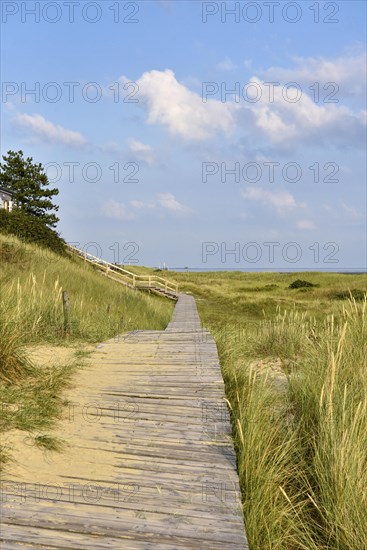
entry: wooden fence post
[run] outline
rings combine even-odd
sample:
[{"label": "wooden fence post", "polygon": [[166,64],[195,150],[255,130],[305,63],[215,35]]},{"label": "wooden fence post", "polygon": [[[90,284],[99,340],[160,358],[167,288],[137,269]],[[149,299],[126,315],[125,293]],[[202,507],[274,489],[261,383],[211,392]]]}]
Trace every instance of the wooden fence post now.
[{"label": "wooden fence post", "polygon": [[64,333],[69,334],[70,332],[70,316],[69,301],[69,297],[67,291],[63,291],[62,294],[63,307],[64,321]]}]

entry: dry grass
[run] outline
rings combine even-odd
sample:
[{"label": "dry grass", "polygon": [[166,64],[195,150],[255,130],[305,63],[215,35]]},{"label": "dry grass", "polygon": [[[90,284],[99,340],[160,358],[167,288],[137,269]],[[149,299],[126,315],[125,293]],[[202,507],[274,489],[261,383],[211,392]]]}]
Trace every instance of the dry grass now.
[{"label": "dry grass", "polygon": [[[193,293],[198,300],[199,311],[204,324],[212,331],[217,343],[231,412],[247,533],[251,550],[360,550],[367,547],[367,401],[366,302],[360,299],[367,287],[366,275],[345,275],[333,273],[174,273],[182,288]],[[318,286],[291,290],[287,287],[296,279],[306,280]],[[352,299],[348,289],[359,289],[356,300]]]},{"label": "dry grass", "polygon": [[[164,329],[170,319],[173,305],[170,301],[131,290],[102,276],[91,267],[76,259],[58,256],[49,251],[30,244],[25,244],[14,237],[0,236],[0,254],[1,260],[0,282],[1,290],[0,313],[0,430],[20,429],[31,433],[49,428],[59,416],[63,406],[62,391],[67,385],[71,374],[82,360],[79,355],[73,363],[59,364],[41,368],[34,364],[25,350],[31,345],[46,344],[74,346],[86,342],[98,342],[129,330],[142,329]],[[70,302],[70,332],[65,332],[61,294],[63,289],[68,291]],[[59,449],[59,442],[53,440],[46,434],[40,433],[36,444],[48,449]],[[4,463],[9,454],[2,448],[0,460]]]}]

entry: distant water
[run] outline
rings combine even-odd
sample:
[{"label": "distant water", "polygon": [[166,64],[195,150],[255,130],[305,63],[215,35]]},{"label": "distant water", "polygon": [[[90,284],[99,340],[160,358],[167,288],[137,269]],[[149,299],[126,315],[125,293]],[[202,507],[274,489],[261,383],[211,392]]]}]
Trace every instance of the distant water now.
[{"label": "distant water", "polygon": [[[166,270],[161,269],[164,271],[193,272],[204,272],[208,271],[213,272],[229,271],[246,272],[266,272],[289,273],[298,272],[300,273],[313,271],[317,272],[330,273],[328,272],[343,274],[365,275],[367,271],[360,268],[339,270],[341,268],[330,268],[326,269],[316,268],[276,268],[272,267],[259,269],[260,268],[250,268],[228,267],[224,268],[220,267],[206,267],[208,268],[200,267],[170,267]],[[159,269],[157,266],[155,269]]]}]

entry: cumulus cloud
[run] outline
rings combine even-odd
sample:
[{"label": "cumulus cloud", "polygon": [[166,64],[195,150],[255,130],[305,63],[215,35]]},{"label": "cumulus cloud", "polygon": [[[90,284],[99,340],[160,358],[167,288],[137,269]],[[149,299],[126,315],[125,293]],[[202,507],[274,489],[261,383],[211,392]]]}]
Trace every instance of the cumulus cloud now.
[{"label": "cumulus cloud", "polygon": [[130,220],[136,218],[138,212],[151,211],[155,211],[159,213],[167,212],[167,211],[175,215],[184,216],[192,215],[193,211],[189,207],[179,202],[172,193],[160,193],[156,198],[149,201],[133,200],[129,202],[129,205],[124,204],[111,199],[105,202],[102,206],[101,212],[106,217],[121,220]]},{"label": "cumulus cloud", "polygon": [[156,199],[149,201],[141,201],[135,200],[131,201],[131,204],[134,208],[142,210],[143,209],[151,210],[152,209],[164,211],[164,210],[169,211],[175,214],[188,215],[192,214],[192,210],[188,207],[178,201],[172,193],[159,193]]},{"label": "cumulus cloud", "polygon": [[154,201],[148,202],[136,200],[132,200],[130,203],[133,208],[138,209],[154,209],[156,206],[156,202]]},{"label": "cumulus cloud", "polygon": [[67,129],[59,125],[56,125],[49,121],[39,114],[27,115],[29,114],[18,114],[16,117],[17,124],[30,130],[35,137],[40,140],[46,142],[59,143],[73,147],[81,147],[86,145],[87,141],[79,132]]},{"label": "cumulus cloud", "polygon": [[[305,86],[310,86],[315,82],[320,83],[321,89],[323,85],[329,82],[335,82],[341,89],[344,95],[365,95],[367,58],[365,50],[354,55],[348,55],[340,56],[334,59],[329,59],[322,57],[294,57],[294,68],[272,67],[266,70],[263,75],[267,81],[277,81],[282,83],[294,81]],[[331,88],[322,92],[324,95],[332,92]]]},{"label": "cumulus cloud", "polygon": [[177,201],[173,194],[169,193],[158,194],[158,204],[163,208],[176,213],[183,214],[189,214],[192,212],[191,209]]},{"label": "cumulus cloud", "polygon": [[156,162],[156,158],[153,149],[150,145],[143,143],[133,139],[128,139],[128,146],[129,150],[133,155],[134,159],[140,161],[149,165],[149,166],[153,166]]},{"label": "cumulus cloud", "polygon": [[272,96],[267,86],[255,76],[251,80],[257,86],[259,99],[257,102],[251,103],[249,107],[254,114],[256,127],[275,144],[292,143],[292,140],[307,141],[317,140],[318,144],[323,140],[356,144],[364,142],[365,128],[365,117],[363,112],[357,113],[352,112],[349,108],[342,105],[332,104],[316,104],[308,94],[289,89],[288,96],[283,93],[283,88],[278,86],[273,88]]},{"label": "cumulus cloud", "polygon": [[118,202],[112,199],[102,204],[101,211],[102,215],[108,218],[123,221],[134,219],[134,214],[131,208],[130,208],[123,203]]},{"label": "cumulus cloud", "polygon": [[233,113],[237,106],[231,103],[224,103],[210,98],[205,104],[200,95],[191,91],[176,79],[174,72],[168,69],[164,71],[155,70],[144,73],[137,82],[139,89],[139,95],[148,111],[147,123],[152,124],[161,124],[167,128],[170,133],[191,141],[204,140],[212,137],[218,133],[230,133],[235,125]]},{"label": "cumulus cloud", "polygon": [[304,208],[306,203],[298,203],[292,194],[285,190],[271,191],[258,187],[249,187],[241,190],[241,195],[246,199],[252,201],[256,201],[268,207],[274,208],[279,214],[283,214],[291,210],[298,208]]},{"label": "cumulus cloud", "polygon": [[235,69],[236,67],[236,66],[229,57],[226,57],[225,59],[220,62],[216,65],[217,69],[224,71],[231,71]]},{"label": "cumulus cloud", "polygon": [[[358,111],[340,103],[323,103],[324,95],[318,103],[309,87],[312,83],[320,81],[320,90],[326,82],[344,83],[351,94],[359,92],[364,86],[363,81],[365,54],[359,54],[354,56],[344,56],[332,60],[324,58],[296,58],[296,67],[289,69],[275,67],[256,73],[248,80],[254,85],[247,91],[250,96],[257,90],[257,98],[243,97],[242,89],[238,98],[229,96],[229,101],[220,101],[220,93],[203,101],[201,94],[193,91],[182,81],[178,81],[173,71],[168,69],[164,71],[154,70],[143,73],[137,81],[140,104],[147,110],[147,124],[160,124],[167,129],[171,135],[178,136],[188,142],[204,142],[218,135],[228,135],[237,131],[242,132],[252,140],[265,139],[270,145],[282,150],[295,148],[305,143],[328,146],[332,144],[338,146],[363,147],[365,141],[366,119],[366,111]],[[297,91],[291,87],[285,90],[284,84],[290,82],[308,82]],[[234,66],[230,59],[226,58],[218,66],[223,70],[231,70]],[[279,82],[280,86],[275,86],[270,90],[267,82]],[[234,89],[236,84],[228,83],[228,89]],[[142,150],[138,153],[147,155],[151,152]],[[329,93],[332,89],[321,92]],[[121,77],[122,82],[127,77]]]},{"label": "cumulus cloud", "polygon": [[298,221],[296,225],[298,229],[303,230],[311,230],[316,229],[316,227],[313,221],[308,219],[302,219]]}]

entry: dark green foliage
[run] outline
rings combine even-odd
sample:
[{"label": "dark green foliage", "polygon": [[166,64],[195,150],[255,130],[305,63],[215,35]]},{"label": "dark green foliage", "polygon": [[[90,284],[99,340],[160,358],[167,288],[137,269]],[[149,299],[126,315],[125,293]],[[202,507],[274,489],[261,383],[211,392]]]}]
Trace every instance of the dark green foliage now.
[{"label": "dark green foliage", "polygon": [[333,293],[329,296],[333,299],[346,300],[348,300],[352,298],[358,301],[359,300],[364,300],[367,291],[364,291],[360,289],[353,289],[349,290],[344,290]]},{"label": "dark green foliage", "polygon": [[65,242],[61,238],[56,231],[45,225],[42,219],[32,216],[19,209],[15,209],[10,212],[0,209],[0,233],[16,236],[23,241],[30,242],[49,249],[58,254],[65,254]]},{"label": "dark green foliage", "polygon": [[33,163],[32,157],[23,158],[23,152],[8,151],[8,156],[3,156],[4,163],[0,163],[0,186],[8,190],[12,193],[16,208],[21,210],[28,214],[38,218],[48,227],[55,227],[59,220],[53,211],[57,211],[59,207],[52,203],[52,197],[59,193],[58,189],[48,189],[49,182],[41,163]]},{"label": "dark green foliage", "polygon": [[308,287],[315,287],[316,285],[308,281],[298,279],[296,280],[290,284],[288,288],[293,289],[303,288]]}]

